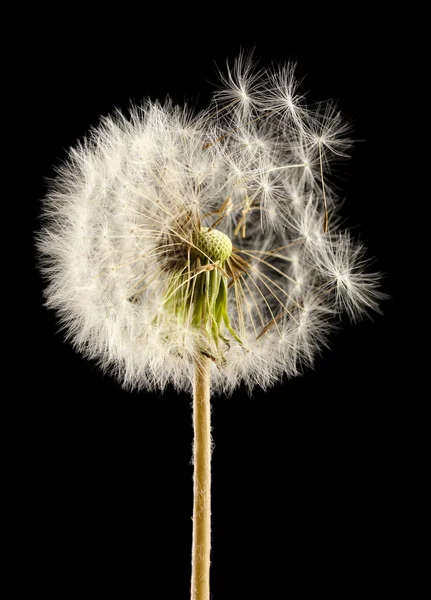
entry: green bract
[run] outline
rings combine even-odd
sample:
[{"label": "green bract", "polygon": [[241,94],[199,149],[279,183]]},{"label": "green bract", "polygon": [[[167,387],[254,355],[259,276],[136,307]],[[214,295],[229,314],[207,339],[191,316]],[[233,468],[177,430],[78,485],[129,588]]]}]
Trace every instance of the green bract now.
[{"label": "green bract", "polygon": [[183,268],[178,272],[172,274],[164,300],[164,304],[167,309],[173,312],[184,326],[196,328],[205,332],[209,345],[200,350],[217,361],[223,361],[223,354],[219,346],[220,339],[229,346],[229,341],[222,333],[223,326],[242,345],[240,338],[231,326],[228,311],[228,276],[224,268],[232,253],[232,243],[228,236],[218,230],[202,227],[198,233],[193,236],[193,244],[189,252],[189,258]]}]

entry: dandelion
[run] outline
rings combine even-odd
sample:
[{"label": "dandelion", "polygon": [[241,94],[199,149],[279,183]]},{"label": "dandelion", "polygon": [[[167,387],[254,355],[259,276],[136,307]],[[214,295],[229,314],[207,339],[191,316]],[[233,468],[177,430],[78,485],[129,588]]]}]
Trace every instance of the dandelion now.
[{"label": "dandelion", "polygon": [[368,272],[363,250],[338,224],[336,191],[330,184],[331,163],[345,156],[349,146],[348,129],[333,104],[310,106],[299,92],[292,65],[274,71],[256,72],[249,58],[240,56],[225,76],[208,109],[196,114],[171,102],[146,102],[132,110],[128,118],[118,113],[105,119],[71,153],[61,168],[44,205],[43,222],[38,241],[42,269],[47,279],[46,304],[58,312],[66,334],[77,350],[114,373],[125,388],[163,389],[169,384],[194,393],[194,499],[192,569],[192,599],[209,599],[210,515],[210,393],[231,393],[242,381],[250,391],[257,385],[266,388],[285,375],[294,376],[321,350],[337,316],[345,311],[354,319],[379,306],[378,274]]}]

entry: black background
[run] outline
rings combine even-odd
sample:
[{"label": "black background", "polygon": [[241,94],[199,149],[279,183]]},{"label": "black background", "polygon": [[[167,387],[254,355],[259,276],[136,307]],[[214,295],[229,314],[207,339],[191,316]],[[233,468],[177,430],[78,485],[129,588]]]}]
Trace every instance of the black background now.
[{"label": "black background", "polygon": [[[374,268],[385,273],[382,288],[391,298],[382,304],[384,313],[354,326],[346,321],[312,369],[267,391],[256,390],[251,398],[241,388],[231,398],[217,397],[213,399],[213,543],[211,581],[212,599],[307,597],[316,590],[340,599],[387,590],[388,581],[402,585],[407,520],[403,516],[403,491],[409,480],[406,441],[409,434],[399,376],[397,261],[399,215],[396,192],[389,188],[382,157],[389,154],[390,100],[395,42],[378,43],[373,24],[353,16],[342,21],[317,22],[311,32],[305,13],[294,28],[262,14],[261,30],[247,37],[241,25],[221,25],[210,32],[205,20],[187,29],[171,20],[169,32],[161,26],[162,15],[139,23],[128,13],[126,20],[105,24],[101,16],[89,23],[84,16],[71,28],[66,13],[53,26],[40,24],[23,62],[23,76],[34,80],[28,104],[37,148],[32,165],[31,235],[37,230],[40,205],[55,167],[66,157],[67,149],[104,115],[147,97],[160,100],[168,94],[176,101],[190,100],[198,109],[205,106],[217,81],[215,63],[221,67],[242,48],[253,48],[262,65],[295,60],[311,100],[336,98],[357,139],[351,160],[342,166],[343,216],[376,259]],[[191,398],[168,390],[165,394],[125,392],[96,366],[78,356],[62,338],[54,314],[44,308],[38,270],[32,268],[34,325],[30,395],[20,406],[23,459],[20,477],[24,490],[26,552],[32,567],[28,573],[34,589],[55,597],[111,594],[119,597],[188,599],[192,521]]]}]

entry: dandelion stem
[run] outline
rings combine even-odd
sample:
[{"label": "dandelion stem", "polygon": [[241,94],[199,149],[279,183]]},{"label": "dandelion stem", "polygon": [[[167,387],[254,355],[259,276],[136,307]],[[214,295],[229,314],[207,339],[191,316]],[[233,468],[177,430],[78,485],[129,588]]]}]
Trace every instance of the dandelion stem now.
[{"label": "dandelion stem", "polygon": [[191,590],[191,600],[209,600],[209,585],[211,534],[211,450],[210,399],[210,359],[202,355],[198,355],[194,362],[194,390],[193,413],[194,439],[194,497],[193,520],[192,571]]}]

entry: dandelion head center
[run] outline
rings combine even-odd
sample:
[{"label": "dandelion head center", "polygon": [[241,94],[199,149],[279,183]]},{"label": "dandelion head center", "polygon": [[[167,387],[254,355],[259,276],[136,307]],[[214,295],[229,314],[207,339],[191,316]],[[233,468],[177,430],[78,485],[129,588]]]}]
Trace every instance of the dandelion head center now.
[{"label": "dandelion head center", "polygon": [[201,255],[210,259],[211,261],[223,263],[232,255],[232,243],[229,237],[220,231],[215,229],[210,229],[207,227],[202,227],[198,233],[194,237],[193,242]]},{"label": "dandelion head center", "polygon": [[[177,322],[186,333],[192,330],[199,333],[198,350],[214,360],[218,364],[225,364],[224,352],[231,344],[227,336],[242,345],[242,341],[230,323],[228,298],[229,278],[233,276],[232,265],[229,260],[233,255],[232,243],[229,237],[217,229],[210,227],[201,227],[199,222],[195,222],[192,234],[177,257],[167,263],[171,272],[167,285],[163,303],[166,310],[176,316]],[[187,257],[184,255],[187,248]]]}]

